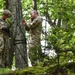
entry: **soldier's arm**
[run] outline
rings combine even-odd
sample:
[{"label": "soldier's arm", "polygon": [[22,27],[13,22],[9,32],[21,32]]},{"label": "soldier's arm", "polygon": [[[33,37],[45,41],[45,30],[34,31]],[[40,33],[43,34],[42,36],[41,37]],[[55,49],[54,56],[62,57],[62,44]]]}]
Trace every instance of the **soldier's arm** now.
[{"label": "soldier's arm", "polygon": [[26,30],[29,31],[30,29],[25,20],[22,20],[22,24],[24,25]]},{"label": "soldier's arm", "polygon": [[40,17],[37,18],[32,21],[34,22],[31,22],[29,26],[31,29],[36,27],[42,22],[42,18]]},{"label": "soldier's arm", "polygon": [[25,28],[28,32],[30,29],[28,25],[26,23]]}]

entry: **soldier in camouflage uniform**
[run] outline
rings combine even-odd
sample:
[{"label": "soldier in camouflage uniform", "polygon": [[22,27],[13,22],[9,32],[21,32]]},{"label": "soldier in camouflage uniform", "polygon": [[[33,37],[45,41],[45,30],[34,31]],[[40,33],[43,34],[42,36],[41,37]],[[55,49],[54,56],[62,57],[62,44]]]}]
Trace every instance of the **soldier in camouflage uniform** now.
[{"label": "soldier in camouflage uniform", "polygon": [[[8,17],[9,18],[11,16],[11,12],[9,10],[5,9],[3,12],[2,17],[0,20],[0,67],[5,67],[5,62],[8,61],[8,57],[5,56],[8,55],[8,50],[10,45],[9,44],[9,23],[6,21]],[[6,54],[5,55],[5,53],[6,53]]]},{"label": "soldier in camouflage uniform", "polygon": [[29,50],[29,57],[31,61],[32,65],[33,66],[37,65],[37,59],[39,61],[43,60],[40,58],[42,58],[42,54],[41,45],[41,38],[42,24],[42,19],[39,15],[38,17],[38,14],[36,10],[32,10],[34,11],[31,11],[30,16],[31,14],[31,19],[30,19],[28,24],[27,25],[24,19],[22,22],[24,26],[25,24],[25,29],[29,31],[30,33],[30,37]]}]

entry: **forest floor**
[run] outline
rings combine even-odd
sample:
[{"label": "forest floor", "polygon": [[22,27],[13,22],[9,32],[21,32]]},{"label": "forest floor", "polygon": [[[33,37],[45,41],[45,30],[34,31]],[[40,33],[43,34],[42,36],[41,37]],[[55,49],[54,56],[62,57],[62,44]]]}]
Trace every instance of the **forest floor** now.
[{"label": "forest floor", "polygon": [[1,75],[75,75],[75,62],[71,62],[69,63],[68,63],[61,65],[58,67],[58,65],[47,66],[43,67],[40,66],[30,67],[24,69],[13,71],[11,72],[10,70],[9,73],[4,74],[0,74]]}]

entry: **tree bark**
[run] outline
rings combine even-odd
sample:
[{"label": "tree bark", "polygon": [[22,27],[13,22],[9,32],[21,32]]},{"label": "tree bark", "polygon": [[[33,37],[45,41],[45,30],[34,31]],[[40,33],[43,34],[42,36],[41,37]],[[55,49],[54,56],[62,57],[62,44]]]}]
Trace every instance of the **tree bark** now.
[{"label": "tree bark", "polygon": [[33,7],[34,8],[32,9],[37,10],[37,1],[35,0],[32,1]]},{"label": "tree bark", "polygon": [[8,0],[9,2],[9,8],[12,13],[12,19],[14,20],[14,24],[12,26],[12,30],[13,36],[12,34],[13,39],[12,37],[13,41],[13,47],[15,54],[15,58],[16,68],[20,68],[18,69],[24,68],[28,66],[27,53],[26,43],[26,39],[24,31],[25,31],[23,25],[21,25],[22,15],[22,11],[21,0]]}]

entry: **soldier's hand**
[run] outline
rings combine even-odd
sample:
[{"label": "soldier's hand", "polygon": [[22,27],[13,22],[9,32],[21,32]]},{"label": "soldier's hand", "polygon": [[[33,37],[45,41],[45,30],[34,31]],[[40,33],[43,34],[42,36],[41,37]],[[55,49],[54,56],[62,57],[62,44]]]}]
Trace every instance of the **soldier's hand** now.
[{"label": "soldier's hand", "polygon": [[24,20],[22,20],[22,24],[25,25],[26,25],[26,21]]}]

